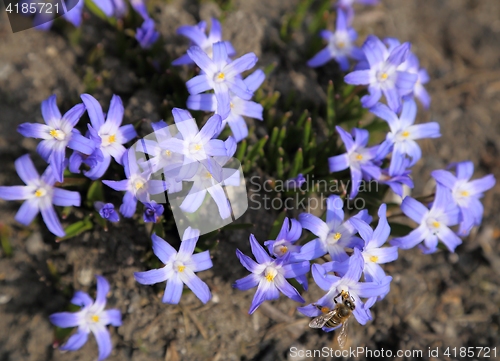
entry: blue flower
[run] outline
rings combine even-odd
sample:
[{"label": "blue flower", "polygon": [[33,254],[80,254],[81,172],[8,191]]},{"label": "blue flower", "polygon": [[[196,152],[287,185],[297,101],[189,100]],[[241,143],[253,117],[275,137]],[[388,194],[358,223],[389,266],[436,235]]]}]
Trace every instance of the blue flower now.
[{"label": "blue flower", "polygon": [[[326,222],[311,214],[307,213],[303,213],[299,215],[299,221],[303,228],[307,229],[317,236],[318,238],[311,241],[302,246],[300,253],[300,258],[310,260],[315,259],[329,253],[333,261],[345,261],[348,257],[345,248],[350,248],[361,245],[361,240],[353,235],[357,232],[349,220],[344,222],[343,201],[338,195],[331,195],[327,200]],[[353,217],[358,217],[370,223],[371,218],[365,209]]]},{"label": "blue flower", "polygon": [[362,47],[370,68],[363,70],[357,70],[346,75],[344,79],[346,83],[357,85],[368,85],[369,94],[362,97],[361,100],[363,107],[370,108],[376,104],[384,93],[389,107],[396,112],[400,112],[402,97],[412,92],[418,76],[409,72],[398,70],[398,67],[407,59],[411,46],[409,42],[404,43],[389,51],[382,41],[373,35],[369,35]]},{"label": "blue flower", "polygon": [[412,248],[423,241],[423,245],[420,245],[420,249],[425,253],[432,253],[436,251],[439,240],[446,245],[450,252],[454,252],[455,248],[463,242],[449,227],[459,224],[459,209],[452,199],[450,191],[439,183],[437,183],[435,199],[430,209],[411,197],[405,197],[401,205],[401,209],[404,214],[420,225],[406,236],[393,239],[390,243],[395,246],[404,249]]},{"label": "blue flower", "polygon": [[295,177],[287,180],[286,179],[285,186],[288,189],[300,189],[303,184],[307,181],[302,172]]},{"label": "blue flower", "polygon": [[123,156],[123,163],[126,179],[119,181],[104,180],[103,183],[117,191],[124,191],[126,192],[123,198],[123,202],[120,208],[120,212],[123,216],[128,218],[132,217],[136,210],[138,200],[144,203],[149,201],[150,195],[153,195],[163,193],[168,189],[168,182],[156,179],[150,179],[151,173],[150,171],[141,171],[138,164],[134,148],[130,148]]},{"label": "blue flower", "polygon": [[[412,73],[417,75],[417,80],[413,88],[413,91],[406,96],[410,98],[414,96],[416,98],[421,102],[425,109],[429,108],[431,100],[429,95],[424,86],[430,79],[428,74],[425,69],[420,67],[419,61],[416,55],[410,52],[406,61],[405,61],[398,66],[397,70]],[[400,45],[400,40],[393,38],[387,38],[383,41],[388,44],[390,51]]]},{"label": "blue flower", "polygon": [[275,240],[269,240],[263,243],[268,249],[270,254],[275,257],[279,258],[289,254],[292,259],[299,252],[301,247],[295,244],[302,234],[302,227],[300,223],[296,220],[285,217],[282,227],[280,231]]},{"label": "blue flower", "polygon": [[[237,54],[235,50],[229,41],[222,41],[222,31],[220,22],[214,18],[211,19],[212,24],[210,32],[208,36],[205,35],[206,24],[205,20],[194,26],[186,25],[181,26],[177,30],[177,34],[182,35],[191,40],[191,45],[195,45],[202,49],[211,59],[213,56],[213,44],[220,42],[224,44],[229,58]],[[178,65],[193,64],[195,60],[191,58],[189,54],[185,54],[172,62],[172,65]]]},{"label": "blue flower", "polygon": [[469,234],[470,230],[473,226],[477,226],[481,224],[483,212],[483,207],[480,200],[483,196],[485,191],[489,190],[495,185],[496,181],[493,175],[488,175],[482,178],[470,181],[474,171],[473,163],[469,161],[465,161],[456,164],[456,176],[445,170],[434,170],[431,174],[437,182],[451,191],[452,199],[455,204],[460,208],[460,223],[459,234],[464,236]]},{"label": "blue flower", "polygon": [[122,164],[122,158],[126,150],[123,145],[138,136],[132,124],[121,126],[123,119],[124,109],[120,96],[113,95],[105,121],[103,111],[101,106],[95,98],[88,94],[84,94],[80,96],[86,107],[91,123],[88,127],[89,131],[89,136],[98,144],[98,148],[102,153],[103,160],[99,162],[92,168],[88,171],[83,173],[91,179],[97,179],[103,176],[109,166],[111,161],[112,156],[118,164]]},{"label": "blue flower", "polygon": [[98,201],[97,200],[94,204],[95,209],[100,215],[103,219],[108,220],[112,222],[118,222],[119,220],[119,216],[115,210],[114,205],[111,203],[105,203]]},{"label": "blue flower", "polygon": [[377,180],[379,183],[388,185],[392,190],[393,192],[403,198],[404,191],[402,186],[405,185],[410,188],[414,188],[414,184],[412,179],[410,177],[411,171],[406,169],[406,165],[409,161],[408,157],[405,163],[400,170],[396,171],[397,175],[389,175],[388,169],[382,169],[381,176]]},{"label": "blue flower", "polygon": [[193,177],[197,170],[200,162],[208,159],[208,156],[227,156],[227,151],[223,141],[218,139],[212,139],[215,135],[219,133],[221,125],[221,119],[219,115],[213,115],[200,130],[191,114],[186,110],[174,108],[172,112],[176,126],[181,136],[172,137],[165,139],[162,145],[164,149],[177,154],[183,155],[183,164],[177,177],[180,180]]},{"label": "blue flower", "polygon": [[136,39],[140,45],[143,49],[147,49],[151,48],[153,44],[157,41],[160,35],[155,29],[155,24],[152,18],[147,18],[142,24],[136,31]]},{"label": "blue flower", "polygon": [[24,202],[14,218],[23,225],[28,225],[32,222],[36,215],[40,212],[45,223],[50,231],[57,236],[63,237],[65,234],[57,215],[53,207],[55,205],[67,207],[72,206],[80,206],[81,199],[79,192],[70,191],[53,187],[56,182],[51,166],[47,167],[46,171],[40,177],[28,155],[24,155],[15,161],[15,166],[17,173],[27,186],[0,186],[0,199],[9,200],[24,200]]},{"label": "blue flower", "polygon": [[160,204],[158,204],[154,201],[144,203],[144,211],[143,218],[144,222],[151,222],[156,223],[157,219],[162,215],[164,211],[164,207]]},{"label": "blue flower", "polygon": [[203,70],[203,73],[189,80],[186,84],[188,90],[191,95],[199,94],[208,90],[213,89],[217,100],[217,112],[224,120],[229,114],[231,109],[230,104],[230,91],[243,100],[248,100],[252,97],[253,93],[244,82],[239,75],[243,72],[252,68],[258,60],[254,53],[248,53],[233,61],[229,59],[225,44],[221,42],[213,43],[213,60],[198,46],[193,46],[188,49],[188,54],[193,61]]},{"label": "blue flower", "polygon": [[[385,204],[381,204],[378,213],[379,217],[379,221],[375,231],[365,222],[355,217],[350,220],[352,224],[364,241],[364,246],[361,253],[364,261],[363,273],[366,282],[384,282],[386,275],[380,265],[386,263],[394,261],[398,258],[398,254],[397,247],[382,247],[386,242],[390,234],[391,230],[387,221],[386,214],[387,208]],[[383,298],[389,292],[388,288],[386,293],[380,295],[379,298]]]},{"label": "blue flower", "polygon": [[197,211],[203,203],[208,192],[217,205],[220,216],[224,220],[231,217],[231,205],[222,186],[240,186],[240,173],[234,169],[229,167],[224,167],[234,154],[236,150],[236,143],[232,137],[229,137],[225,144],[227,156],[211,157],[197,164],[197,170],[191,178],[184,178],[184,180],[193,182],[191,189],[184,199],[180,206],[181,210],[188,213],[193,213]]},{"label": "blue flower", "polygon": [[385,142],[381,147],[393,148],[393,152],[389,169],[389,175],[396,175],[401,168],[405,158],[409,158],[409,162],[406,166],[411,168],[421,157],[421,149],[414,140],[428,138],[436,138],[441,136],[438,122],[432,122],[414,125],[417,111],[417,105],[413,99],[407,99],[403,104],[401,115],[398,117],[396,113],[380,102],[370,109],[370,111],[387,122],[391,130],[387,135]]},{"label": "blue flower", "polygon": [[257,262],[245,255],[237,248],[236,254],[241,263],[251,274],[236,281],[232,286],[240,290],[248,290],[257,286],[257,290],[253,299],[248,314],[252,314],[264,301],[278,299],[280,291],[294,301],[304,303],[305,301],[298,292],[285,278],[295,278],[306,274],[309,270],[310,265],[308,261],[304,261],[295,263],[289,263],[289,255],[275,259],[271,258],[255,238],[253,234],[250,237],[250,243],[252,252]]},{"label": "blue flower", "polygon": [[[230,112],[223,120],[221,131],[227,123],[232,131],[235,140],[239,142],[248,136],[248,128],[243,116],[245,116],[263,121],[263,108],[261,104],[248,100],[244,100],[230,91]],[[187,101],[187,108],[194,110],[202,110],[206,111],[217,112],[217,97],[213,94],[198,94],[194,95],[190,95]],[[249,91],[253,93],[257,90],[265,79],[265,73],[261,70],[257,70],[243,80]]]},{"label": "blue flower", "polygon": [[[314,305],[316,304],[331,309],[335,308],[334,297],[338,296],[341,292],[348,292],[350,296],[354,299],[355,308],[353,312],[354,316],[359,323],[364,325],[371,319],[371,315],[367,306],[361,300],[361,298],[375,298],[382,294],[387,293],[392,277],[387,276],[380,282],[360,282],[364,266],[364,261],[360,250],[355,248],[352,255],[348,260],[348,267],[346,273],[341,277],[329,274],[327,268],[319,264],[313,264],[312,269],[312,273],[314,280],[319,287],[328,292],[315,303],[303,307],[299,307],[298,311],[309,317],[313,317],[317,316],[322,312]],[[330,331],[336,328],[324,328],[325,331]],[[370,305],[374,303],[370,302]]]},{"label": "blue flower", "polygon": [[340,127],[336,125],[336,129],[345,145],[347,153],[328,158],[330,172],[337,172],[349,168],[351,173],[351,186],[350,197],[353,198],[357,195],[362,178],[366,180],[376,179],[380,178],[381,174],[380,167],[375,163],[378,163],[378,158],[382,158],[385,154],[381,155],[378,146],[367,148],[369,133],[367,130],[354,128],[352,130],[353,137]]},{"label": "blue flower", "polygon": [[89,333],[93,333],[96,339],[99,351],[98,361],[104,360],[111,354],[112,348],[111,336],[106,326],[111,325],[117,327],[121,326],[122,322],[120,310],[114,309],[104,310],[106,303],[106,296],[109,291],[109,284],[105,278],[101,276],[97,276],[97,291],[95,303],[87,293],[80,291],[76,292],[71,301],[72,304],[83,307],[79,311],[74,313],[66,312],[55,313],[49,316],[50,321],[56,326],[63,328],[78,327],[78,331],[69,338],[66,343],[59,348],[64,351],[75,351],[81,348],[87,342]]},{"label": "blue flower", "polygon": [[306,63],[311,67],[318,67],[324,65],[333,58],[339,65],[341,70],[345,71],[349,69],[349,63],[348,58],[352,58],[358,60],[364,60],[364,54],[358,46],[357,48],[354,44],[357,38],[357,33],[353,28],[348,26],[347,19],[347,13],[343,10],[339,9],[337,12],[336,27],[336,31],[332,32],[328,30],[323,30],[320,34],[323,39],[328,42],[327,47],[322,50]]},{"label": "blue flower", "polygon": [[188,227],[184,233],[180,248],[178,252],[164,240],[155,234],[152,235],[153,248],[153,252],[165,266],[159,269],[155,269],[144,272],[135,272],[134,276],[137,282],[144,285],[150,285],[162,282],[167,281],[165,292],[163,298],[163,303],[178,304],[182,295],[183,285],[185,283],[203,303],[207,303],[211,299],[211,294],[208,286],[194,273],[210,269],[213,265],[210,258],[209,251],[193,254],[200,233],[199,230]]},{"label": "blue flower", "polygon": [[65,167],[66,147],[80,152],[84,154],[89,155],[93,152],[96,146],[95,142],[82,136],[79,131],[74,128],[85,111],[85,107],[82,103],[75,106],[62,116],[56,104],[56,96],[54,95],[43,101],[41,106],[43,118],[46,124],[32,123],[24,123],[18,126],[18,132],[27,137],[43,139],[38,145],[37,150],[44,160],[48,162],[52,167],[56,179],[59,183],[63,181],[63,174]]}]

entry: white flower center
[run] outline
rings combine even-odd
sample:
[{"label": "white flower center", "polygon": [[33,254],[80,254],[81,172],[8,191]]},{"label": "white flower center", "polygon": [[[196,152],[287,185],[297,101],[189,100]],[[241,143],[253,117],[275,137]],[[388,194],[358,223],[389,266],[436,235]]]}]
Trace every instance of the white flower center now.
[{"label": "white flower center", "polygon": [[58,129],[51,129],[49,133],[53,138],[60,141],[65,140],[66,136],[66,135],[62,130]]},{"label": "white flower center", "polygon": [[225,81],[226,80],[226,76],[224,72],[219,72],[214,75],[214,82],[219,83],[221,83]]},{"label": "white flower center", "polygon": [[269,266],[265,269],[264,275],[266,279],[268,282],[272,282],[278,273],[278,272],[275,267]]},{"label": "white flower center", "polygon": [[116,135],[114,134],[110,135],[101,135],[101,139],[102,141],[101,145],[102,147],[106,147],[116,142]]}]

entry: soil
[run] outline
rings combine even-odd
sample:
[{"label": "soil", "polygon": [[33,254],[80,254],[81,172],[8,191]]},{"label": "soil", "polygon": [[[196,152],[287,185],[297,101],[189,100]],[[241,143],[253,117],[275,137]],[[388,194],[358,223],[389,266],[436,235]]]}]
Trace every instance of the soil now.
[{"label": "soil", "polygon": [[[73,289],[94,293],[96,273],[106,276],[112,286],[107,307],[118,307],[123,313],[123,326],[111,330],[114,347],[110,361],[185,360],[196,361],[332,359],[324,357],[295,358],[290,350],[338,349],[336,334],[310,330],[308,320],[296,311],[297,304],[285,298],[263,304],[252,317],[247,314],[254,291],[241,292],[232,288],[232,282],[247,274],[234,255],[237,247],[249,255],[248,235],[253,232],[262,243],[271,229],[274,216],[262,211],[248,211],[243,219],[254,226],[243,231],[222,231],[218,234],[219,246],[212,252],[214,268],[199,274],[212,290],[213,299],[205,306],[190,292],[184,293],[179,306],[161,304],[163,285],[148,288],[135,282],[132,272],[145,270],[145,260],[155,259],[150,250],[149,229],[124,220],[106,232],[99,228],[67,241],[56,244],[39,219],[26,229],[13,220],[19,203],[0,201],[0,223],[11,228],[12,257],[0,253],[0,361],[55,361],[96,360],[96,344],[93,338],[79,351],[63,353],[53,347],[54,330],[47,317],[52,313],[67,309]],[[369,33],[411,42],[423,66],[428,69],[431,79],[427,87],[433,100],[429,113],[420,112],[421,121],[432,119],[440,123],[442,138],[422,141],[423,159],[414,167],[415,195],[424,194],[433,188],[428,176],[432,170],[445,167],[450,163],[469,159],[475,163],[477,177],[492,173],[500,180],[500,147],[500,2],[471,0],[384,0],[378,7],[359,7],[353,24],[362,39]],[[500,209],[500,188],[499,184],[484,197],[485,214],[483,224],[470,235],[453,255],[445,251],[423,256],[419,250],[400,251],[399,259],[384,268],[393,278],[391,293],[372,308],[373,320],[364,327],[351,321],[347,347],[380,350],[422,350],[424,356],[394,357],[395,360],[422,360],[474,359],[460,356],[459,347],[495,347],[500,354],[500,223],[497,215]],[[86,18],[77,44],[59,28],[49,32],[30,30],[12,34],[6,14],[0,14],[0,185],[20,184],[14,169],[14,160],[29,151],[40,170],[44,165],[35,155],[37,141],[24,138],[14,130],[20,123],[41,121],[40,102],[53,94],[57,94],[60,108],[67,110],[89,86],[84,79],[89,73],[100,79],[92,94],[106,105],[114,92],[123,96],[128,120],[157,121],[165,114],[163,96],[147,89],[131,64],[122,64],[116,55],[104,53],[98,65],[87,65],[89,45],[99,42],[105,50],[113,41],[111,27],[92,17]],[[222,15],[224,36],[233,42],[239,55],[252,50],[259,56],[260,68],[277,61],[277,67],[266,85],[285,95],[293,89],[299,100],[324,105],[326,79],[317,79],[322,72],[307,68],[303,55],[312,35],[296,34],[287,47],[279,36],[282,21],[297,9],[298,0],[233,0],[225,12],[214,2],[204,1],[172,0],[164,3],[157,1],[153,13],[163,37],[165,49],[172,59],[185,52],[187,42],[175,34],[176,27]],[[316,300],[322,292],[313,283],[305,296],[307,303]],[[458,349],[456,356],[445,357],[444,350]],[[439,348],[439,356],[432,359],[427,352]]]}]

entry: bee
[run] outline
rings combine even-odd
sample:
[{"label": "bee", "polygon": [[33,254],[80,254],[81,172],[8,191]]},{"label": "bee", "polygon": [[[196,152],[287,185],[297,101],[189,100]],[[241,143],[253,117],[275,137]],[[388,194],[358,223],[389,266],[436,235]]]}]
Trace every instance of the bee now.
[{"label": "bee", "polygon": [[[340,348],[344,348],[347,338],[347,332],[348,322],[352,312],[355,308],[354,300],[347,291],[342,291],[333,299],[336,305],[334,309],[330,309],[317,304],[314,304],[323,314],[314,318],[308,325],[312,328],[320,328],[325,327],[332,328],[341,325],[340,333],[337,338]],[[338,304],[337,298],[341,296],[342,298],[342,302]]]}]

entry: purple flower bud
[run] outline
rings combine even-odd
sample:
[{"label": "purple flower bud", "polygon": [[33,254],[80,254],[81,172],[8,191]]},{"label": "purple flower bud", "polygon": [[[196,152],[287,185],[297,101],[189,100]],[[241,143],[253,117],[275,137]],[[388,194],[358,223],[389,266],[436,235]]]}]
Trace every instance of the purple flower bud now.
[{"label": "purple flower bud", "polygon": [[143,216],[144,222],[151,222],[155,223],[159,217],[163,214],[164,210],[164,208],[162,205],[158,204],[154,201],[152,201],[148,203],[144,203],[145,208]]},{"label": "purple flower bud", "polygon": [[111,203],[105,203],[98,201],[94,203],[95,210],[99,212],[100,216],[104,219],[108,220],[112,222],[118,222],[119,220],[119,216],[116,212],[113,204]]}]

